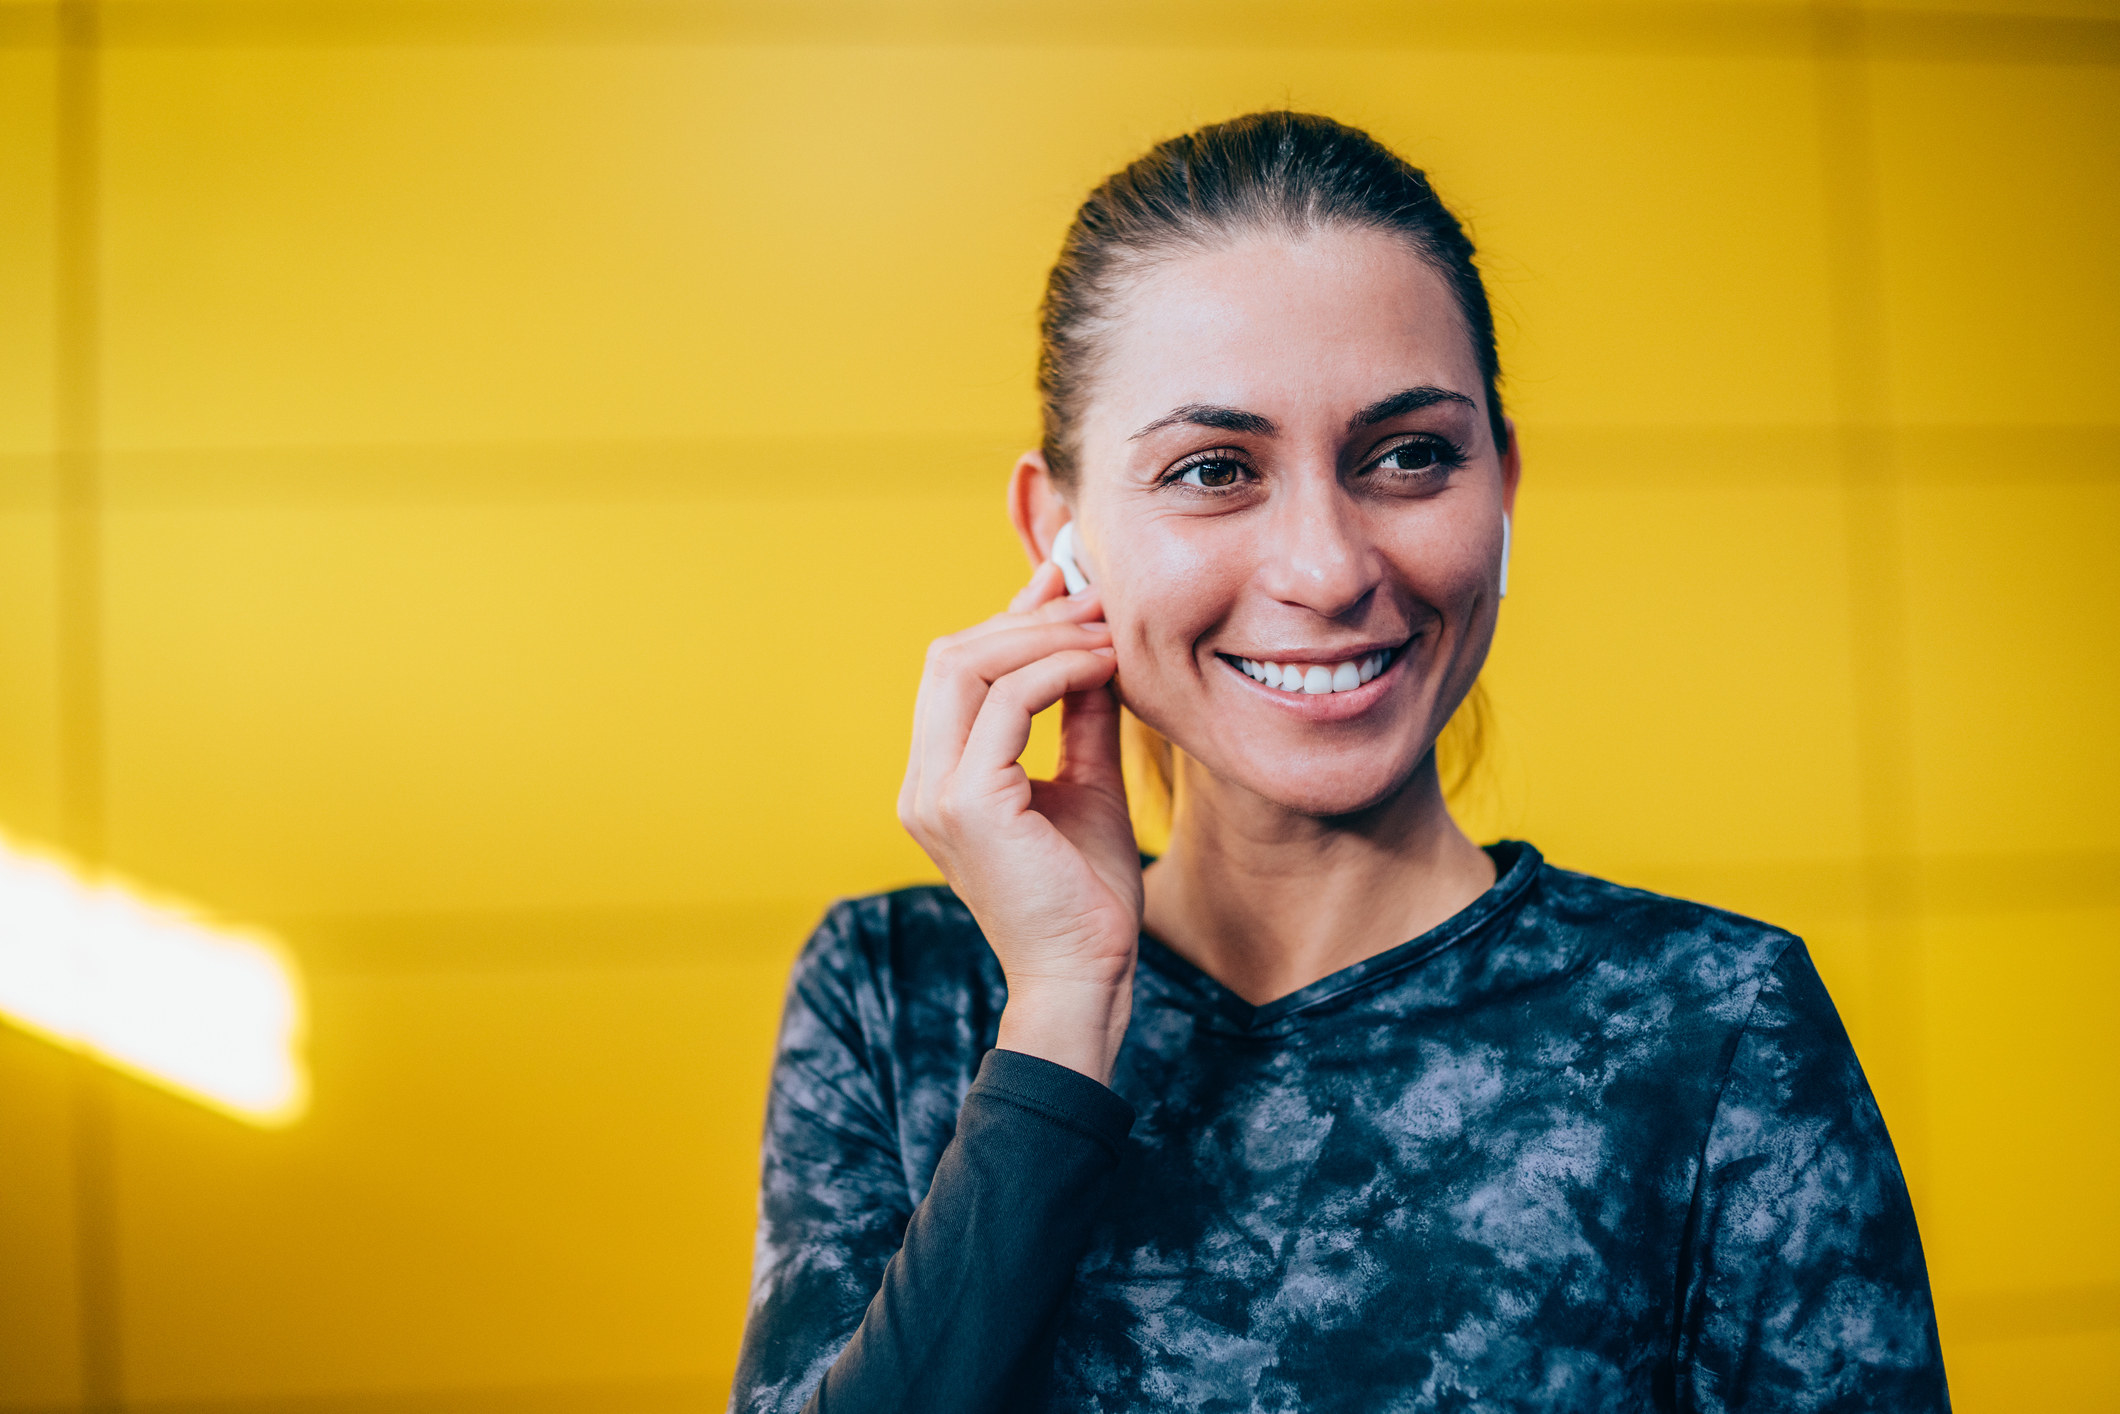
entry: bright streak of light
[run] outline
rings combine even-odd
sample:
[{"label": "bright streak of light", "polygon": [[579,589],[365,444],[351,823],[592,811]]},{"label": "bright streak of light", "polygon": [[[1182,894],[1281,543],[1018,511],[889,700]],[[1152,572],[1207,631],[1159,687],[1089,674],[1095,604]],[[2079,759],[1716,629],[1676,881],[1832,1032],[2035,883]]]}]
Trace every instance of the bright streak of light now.
[{"label": "bright streak of light", "polygon": [[304,1011],[294,968],[268,939],[233,932],[114,883],[88,883],[56,861],[39,857],[0,839],[0,1018],[245,1122],[273,1127],[293,1121],[307,1102],[307,1080],[301,1057]]}]

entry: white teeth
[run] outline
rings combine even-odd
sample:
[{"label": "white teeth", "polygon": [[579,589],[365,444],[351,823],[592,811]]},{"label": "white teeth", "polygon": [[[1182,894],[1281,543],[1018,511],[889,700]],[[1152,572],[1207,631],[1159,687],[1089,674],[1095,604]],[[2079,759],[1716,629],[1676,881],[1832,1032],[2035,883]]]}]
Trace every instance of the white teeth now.
[{"label": "white teeth", "polygon": [[1296,665],[1249,659],[1235,659],[1242,671],[1266,686],[1289,692],[1316,695],[1352,690],[1374,679],[1390,664],[1394,650],[1384,650],[1359,659],[1330,664]]}]

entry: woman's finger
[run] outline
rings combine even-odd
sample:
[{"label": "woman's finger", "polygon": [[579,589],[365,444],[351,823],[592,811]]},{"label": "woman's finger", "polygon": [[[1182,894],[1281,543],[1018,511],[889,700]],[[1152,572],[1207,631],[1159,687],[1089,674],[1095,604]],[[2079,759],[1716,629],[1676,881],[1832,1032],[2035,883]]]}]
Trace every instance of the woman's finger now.
[{"label": "woman's finger", "polygon": [[1008,613],[1028,612],[1061,595],[1064,589],[1064,577],[1057,563],[1049,559],[1036,569],[1028,582],[1010,601]]},{"label": "woman's finger", "polygon": [[1032,718],[1070,693],[1086,693],[1111,681],[1116,663],[1109,649],[1065,651],[1045,656],[996,680],[978,711],[953,774],[959,787],[969,786],[972,798],[1012,786],[1025,778],[1017,762],[1028,743]]},{"label": "woman's finger", "polygon": [[1093,588],[1080,596],[1062,595],[1046,599],[1027,610],[1009,609],[936,641],[938,644],[966,642],[1009,628],[1047,622],[1093,622],[1102,619],[1101,601]]},{"label": "woman's finger", "polygon": [[1010,629],[1050,623],[1094,623],[1103,621],[1102,603],[1086,598],[1077,599],[1063,596],[1043,603],[1026,612],[1003,612],[937,642],[951,643],[968,642]]},{"label": "woman's finger", "polygon": [[1054,780],[1124,792],[1121,760],[1120,707],[1115,690],[1109,685],[1091,691],[1071,693],[1062,699],[1061,733],[1059,760]]},{"label": "woman's finger", "polygon": [[940,640],[932,647],[915,706],[913,754],[921,768],[953,769],[990,690],[994,683],[1034,662],[1054,654],[1108,646],[1110,630],[1102,624],[1058,623],[1038,623],[1002,630],[977,638]]}]

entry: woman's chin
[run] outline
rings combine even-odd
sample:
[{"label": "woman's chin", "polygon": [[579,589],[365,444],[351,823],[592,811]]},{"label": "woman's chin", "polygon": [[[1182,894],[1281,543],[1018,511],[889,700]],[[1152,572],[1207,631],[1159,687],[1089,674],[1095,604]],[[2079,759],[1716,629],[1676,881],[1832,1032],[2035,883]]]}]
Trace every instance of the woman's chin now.
[{"label": "woman's chin", "polygon": [[1413,771],[1395,761],[1387,763],[1348,763],[1322,767],[1314,763],[1295,764],[1280,770],[1260,771],[1256,762],[1234,782],[1288,812],[1321,819],[1354,815],[1372,809],[1400,793]]}]

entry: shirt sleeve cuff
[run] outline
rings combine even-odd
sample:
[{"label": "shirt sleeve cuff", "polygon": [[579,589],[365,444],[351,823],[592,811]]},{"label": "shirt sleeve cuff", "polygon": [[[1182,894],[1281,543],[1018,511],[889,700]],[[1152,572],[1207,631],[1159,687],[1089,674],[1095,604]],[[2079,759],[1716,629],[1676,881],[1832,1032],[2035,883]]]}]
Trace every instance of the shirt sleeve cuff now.
[{"label": "shirt sleeve cuff", "polygon": [[1018,1105],[1085,1134],[1118,1156],[1135,1120],[1134,1108],[1110,1088],[1066,1066],[1018,1052],[996,1049],[986,1053],[967,1098],[980,1096]]}]

